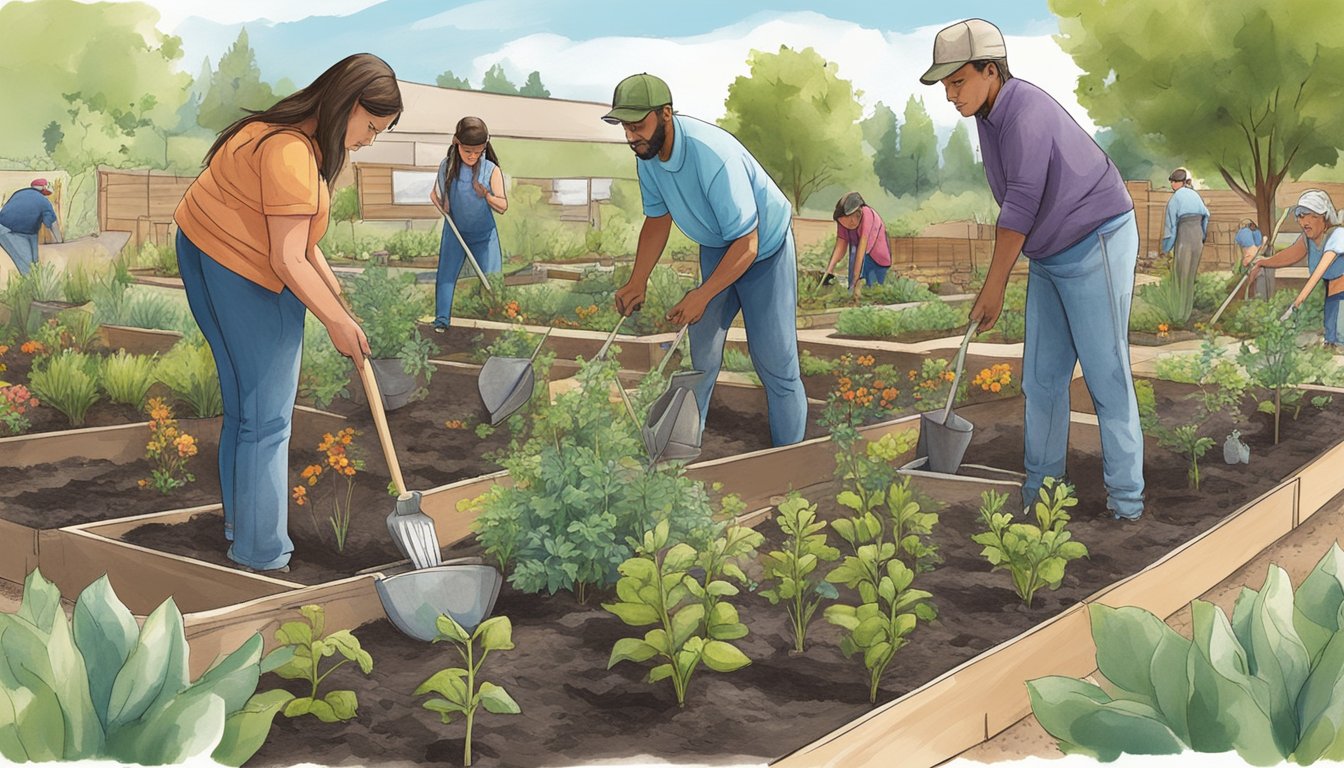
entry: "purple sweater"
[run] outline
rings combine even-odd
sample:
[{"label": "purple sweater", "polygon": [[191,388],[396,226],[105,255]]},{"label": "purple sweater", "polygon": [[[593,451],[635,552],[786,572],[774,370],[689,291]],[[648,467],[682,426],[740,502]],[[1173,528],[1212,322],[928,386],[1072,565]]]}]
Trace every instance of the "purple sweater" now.
[{"label": "purple sweater", "polygon": [[1134,209],[1118,169],[1094,141],[1053,98],[1036,86],[1015,77],[1004,84],[987,118],[976,118],[984,167],[991,192],[1001,208],[997,226],[1025,234],[1024,254],[1033,259],[1046,258],[1076,244],[1105,221]]}]

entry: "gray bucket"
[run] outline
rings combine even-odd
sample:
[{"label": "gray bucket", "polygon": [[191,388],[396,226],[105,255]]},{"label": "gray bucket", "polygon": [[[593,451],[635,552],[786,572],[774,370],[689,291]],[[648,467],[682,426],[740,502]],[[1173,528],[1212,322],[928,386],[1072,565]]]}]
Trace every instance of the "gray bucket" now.
[{"label": "gray bucket", "polygon": [[641,429],[641,433],[651,464],[672,460],[688,460],[696,458],[701,452],[702,434],[698,401],[692,389],[704,378],[704,373],[699,371],[680,371],[672,375],[668,388],[651,406]]},{"label": "gray bucket", "polygon": [[387,616],[396,627],[407,636],[426,642],[432,642],[438,634],[436,620],[442,614],[448,614],[469,633],[490,616],[502,584],[502,576],[495,568],[485,565],[440,565],[375,580],[375,587]]},{"label": "gray bucket", "polygon": [[492,357],[486,361],[478,376],[478,390],[483,403],[489,413],[491,425],[496,425],[506,419],[524,405],[532,395],[536,383],[531,359]]},{"label": "gray bucket", "polygon": [[418,382],[416,376],[406,373],[399,358],[371,359],[371,363],[383,401],[384,410],[389,411],[397,410],[411,402],[418,388]]},{"label": "gray bucket", "polygon": [[956,474],[972,438],[973,426],[971,422],[948,410],[940,410],[921,414],[920,432],[916,448],[916,457],[928,457],[927,467],[930,471],[945,474]]}]

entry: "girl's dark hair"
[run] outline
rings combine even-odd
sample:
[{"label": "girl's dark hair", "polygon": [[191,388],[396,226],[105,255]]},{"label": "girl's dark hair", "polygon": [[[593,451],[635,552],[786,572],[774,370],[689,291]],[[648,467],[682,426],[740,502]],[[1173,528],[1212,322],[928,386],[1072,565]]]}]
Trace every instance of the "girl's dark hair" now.
[{"label": "girl's dark hair", "polygon": [[500,165],[497,156],[489,139],[489,132],[488,128],[483,120],[474,116],[467,116],[460,119],[454,130],[453,143],[448,152],[449,163],[445,177],[445,185],[452,184],[457,178],[461,162],[460,152],[455,148],[458,143],[469,146],[485,145],[484,157],[497,166]]},{"label": "girl's dark hair", "polygon": [[842,216],[849,215],[862,209],[866,204],[860,193],[856,192],[851,192],[841,197],[837,203],[833,215],[833,219],[838,222]]},{"label": "girl's dark hair", "polygon": [[252,123],[262,122],[283,126],[261,138],[257,146],[280,131],[297,132],[297,125],[316,115],[317,125],[315,142],[320,152],[318,171],[329,187],[334,184],[347,159],[345,140],[349,118],[357,103],[376,117],[397,116],[388,127],[394,127],[404,106],[395,74],[387,63],[373,54],[361,53],[343,59],[318,76],[310,85],[286,97],[267,109],[259,111],[246,110],[251,113],[222,130],[204,159],[207,167],[215,155],[239,130]]}]

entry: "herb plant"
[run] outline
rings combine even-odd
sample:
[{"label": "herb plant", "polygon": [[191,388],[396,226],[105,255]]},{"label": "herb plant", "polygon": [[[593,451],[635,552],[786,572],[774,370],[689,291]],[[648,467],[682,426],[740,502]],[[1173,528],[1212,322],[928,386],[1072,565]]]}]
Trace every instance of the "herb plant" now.
[{"label": "herb plant", "polygon": [[796,653],[804,653],[807,630],[813,616],[823,599],[838,599],[838,592],[832,584],[824,579],[824,572],[818,569],[823,563],[832,562],[839,558],[839,551],[827,544],[826,521],[817,519],[817,507],[795,493],[779,506],[776,521],[785,538],[784,548],[766,553],[764,582],[772,585],[760,593],[773,605],[784,604],[790,620]]},{"label": "herb plant", "polygon": [[[433,642],[448,641],[453,643],[464,662],[464,667],[443,669],[433,674],[415,689],[414,695],[419,696],[429,693],[438,695],[421,704],[426,709],[439,713],[443,724],[450,724],[454,715],[464,715],[466,724],[464,766],[472,766],[472,731],[476,712],[482,706],[491,714],[521,714],[520,707],[504,688],[487,681],[478,681],[478,676],[486,658],[491,651],[505,651],[514,649],[511,621],[505,616],[494,617],[482,623],[470,634],[450,616],[443,614],[437,620],[438,635]],[[481,645],[479,657],[475,654],[478,639]]]},{"label": "herb plant", "polygon": [[[311,691],[308,696],[290,699],[283,711],[285,716],[292,718],[310,714],[325,723],[349,721],[356,716],[358,703],[356,693],[350,690],[329,691],[319,698],[319,687],[333,672],[351,662],[356,663],[364,675],[371,674],[374,660],[349,630],[339,630],[325,635],[325,612],[320,605],[305,605],[300,609],[305,621],[284,622],[275,634],[279,647],[270,655],[277,660],[285,660],[272,671],[283,679],[302,680],[311,684]],[[342,660],[322,671],[321,661],[336,654],[343,656]]]},{"label": "herb plant", "polygon": [[178,399],[189,407],[196,418],[209,418],[223,414],[222,394],[213,356],[209,346],[203,341],[196,343],[185,339],[180,341],[165,355],[160,359],[155,371],[155,378],[168,387]]},{"label": "herb plant", "polygon": [[731,672],[746,666],[751,662],[731,641],[748,635],[747,627],[740,622],[736,608],[726,601],[716,601],[709,613],[697,594],[720,597],[736,594],[737,590],[730,583],[707,576],[700,583],[689,573],[697,563],[697,551],[685,542],[669,546],[670,532],[668,521],[664,520],[644,536],[635,556],[620,565],[621,577],[616,586],[618,602],[602,605],[631,627],[655,626],[641,638],[625,638],[617,641],[611,653],[608,668],[622,661],[640,663],[656,658],[660,661],[650,671],[646,681],[654,683],[667,678],[672,681],[679,707],[684,707],[691,678],[701,664],[714,671]]},{"label": "herb plant", "polygon": [[111,402],[132,406],[138,409],[144,405],[149,389],[153,385],[156,360],[151,356],[129,354],[123,349],[102,359],[99,364],[99,382]]},{"label": "herb plant", "polygon": [[934,300],[907,309],[893,310],[868,306],[846,309],[837,317],[836,330],[838,335],[865,338],[887,338],[921,332],[949,330],[965,324],[964,312],[940,300]]},{"label": "herb plant", "polygon": [[[368,337],[372,357],[378,359],[398,358],[402,355],[406,342],[413,339],[419,317],[430,313],[432,304],[429,295],[416,285],[414,276],[410,274],[395,274],[384,267],[371,265],[351,281],[347,295],[353,309]],[[433,252],[438,252],[436,239]]]},{"label": "herb plant", "polygon": [[1002,569],[1010,571],[1014,589],[1025,605],[1030,609],[1036,592],[1042,588],[1057,589],[1063,579],[1068,562],[1086,556],[1088,551],[1083,544],[1074,540],[1066,527],[1070,519],[1067,509],[1076,505],[1077,501],[1068,485],[1047,478],[1034,505],[1035,523],[1014,523],[1011,514],[1001,512],[1009,496],[987,490],[982,496],[980,515],[988,530],[972,536],[974,542],[983,546],[982,554],[996,570]]},{"label": "herb plant", "polygon": [[311,401],[317,408],[325,408],[338,396],[347,395],[353,369],[349,359],[336,350],[322,324],[314,318],[305,323],[304,336],[299,382],[299,395]]},{"label": "herb plant", "polygon": [[97,361],[88,355],[70,350],[64,350],[57,354],[48,357],[40,367],[35,363],[29,377],[31,388],[42,401],[64,414],[74,427],[82,426],[88,409],[100,399],[97,383]]}]

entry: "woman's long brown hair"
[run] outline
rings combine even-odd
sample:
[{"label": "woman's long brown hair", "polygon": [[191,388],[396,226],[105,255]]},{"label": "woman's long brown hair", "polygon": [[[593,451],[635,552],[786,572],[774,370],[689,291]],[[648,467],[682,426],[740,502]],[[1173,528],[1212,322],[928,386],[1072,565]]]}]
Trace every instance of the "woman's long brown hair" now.
[{"label": "woman's long brown hair", "polygon": [[[387,63],[372,54],[362,53],[349,56],[332,66],[306,87],[281,100],[267,110],[254,111],[225,128],[219,135],[207,154],[203,164],[207,166],[221,147],[240,130],[251,123],[262,122],[283,126],[296,126],[313,116],[317,117],[316,144],[321,154],[318,166],[319,175],[331,186],[345,164],[347,156],[345,141],[349,117],[357,103],[376,117],[398,116],[402,110],[402,100],[395,74]],[[275,133],[271,133],[262,138],[262,143]],[[397,124],[395,118],[388,129]]]},{"label": "woman's long brown hair", "polygon": [[467,146],[485,145],[483,156],[498,167],[499,161],[490,141],[488,128],[482,118],[468,116],[460,119],[455,128],[453,142],[449,150],[448,166],[446,171],[444,192],[446,197],[447,187],[456,181],[461,163],[461,156],[456,145],[460,143]]}]

